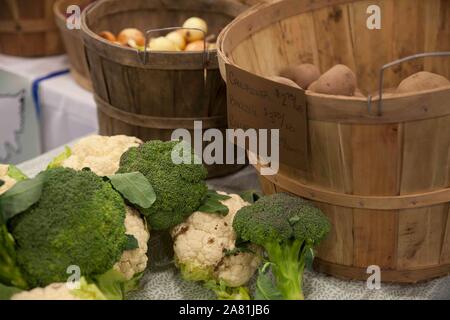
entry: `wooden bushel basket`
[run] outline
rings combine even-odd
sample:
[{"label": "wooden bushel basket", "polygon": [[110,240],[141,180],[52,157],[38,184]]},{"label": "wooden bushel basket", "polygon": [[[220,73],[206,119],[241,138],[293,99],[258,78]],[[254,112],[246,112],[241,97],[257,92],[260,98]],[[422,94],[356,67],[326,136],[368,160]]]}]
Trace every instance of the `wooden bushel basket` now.
[{"label": "wooden bushel basket", "polygon": [[[311,200],[326,213],[333,225],[332,231],[319,248],[315,265],[319,271],[347,279],[368,279],[367,268],[374,264],[381,268],[381,280],[388,282],[416,282],[450,274],[450,87],[400,95],[384,95],[381,102],[377,93],[379,89],[380,69],[389,62],[419,53],[450,51],[450,0],[388,0],[360,1],[328,0],[312,1],[288,0],[277,3],[260,5],[238,18],[223,30],[218,39],[219,62],[224,79],[231,67],[247,71],[255,79],[255,89],[264,77],[275,75],[284,67],[292,64],[313,63],[324,72],[336,64],[343,63],[355,71],[360,89],[374,95],[370,104],[366,98],[323,95],[295,89],[304,98],[306,113],[307,166],[305,170],[298,170],[281,162],[279,174],[272,176],[261,176],[261,185],[265,193],[288,192]],[[416,72],[424,70],[450,77],[450,57],[427,57],[404,62],[384,70],[384,89],[396,87],[401,80]],[[381,9],[381,30],[369,30],[366,25],[368,5],[378,5]]]},{"label": "wooden bushel basket", "polygon": [[35,57],[62,54],[64,50],[57,27],[55,23],[52,9],[53,5],[56,0],[0,0],[0,53],[16,56],[29,57]]},{"label": "wooden bushel basket", "polygon": [[[226,86],[220,75],[216,50],[210,51],[205,65],[205,52],[148,52],[139,54],[136,50],[119,46],[108,42],[96,34],[107,29],[116,34],[125,28],[133,27],[145,31],[162,28],[181,26],[188,17],[197,16],[203,18],[209,25],[209,34],[217,34],[236,16],[248,7],[233,0],[197,0],[187,1],[165,0],[161,1],[147,0],[124,1],[120,0],[97,1],[82,13],[82,30],[93,87],[98,108],[100,133],[108,135],[121,134],[136,136],[145,141],[154,139],[170,140],[173,130],[178,128],[193,129],[194,120],[202,120],[204,129],[213,128],[224,130],[227,126]],[[218,165],[208,166],[209,177],[221,176],[237,171],[242,165]]]},{"label": "wooden bushel basket", "polygon": [[66,12],[69,5],[76,5],[81,8],[85,8],[89,4],[93,2],[93,0],[58,0],[53,7],[56,23],[61,33],[61,35],[68,57],[72,76],[79,85],[87,90],[92,91],[92,85],[90,79],[89,70],[87,64],[81,32],[80,30],[67,28],[66,17]]}]

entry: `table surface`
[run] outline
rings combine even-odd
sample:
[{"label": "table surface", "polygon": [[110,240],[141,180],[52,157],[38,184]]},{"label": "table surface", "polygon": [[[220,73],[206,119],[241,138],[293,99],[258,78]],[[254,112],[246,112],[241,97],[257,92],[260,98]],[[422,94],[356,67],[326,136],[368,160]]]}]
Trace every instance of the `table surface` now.
[{"label": "table surface", "polygon": [[[78,138],[84,135],[98,131],[96,104],[91,93],[81,87],[75,82],[70,74],[65,74],[60,76],[46,80],[40,83],[39,93],[41,108],[41,119],[40,117],[42,142],[43,152],[48,151]],[[0,54],[0,69],[10,72],[29,80],[31,89],[31,82],[39,78],[54,72],[69,69],[69,64],[66,55],[40,58],[25,58],[9,56]]]},{"label": "table surface", "polygon": [[[336,299],[340,300],[359,299],[386,299],[390,300],[407,299],[441,299],[450,300],[450,276],[418,284],[410,285],[382,284],[380,289],[371,290],[367,289],[366,283],[362,281],[345,281],[307,270],[305,274],[304,287],[306,299]],[[183,281],[173,266],[147,270],[142,281],[143,285],[142,289],[130,295],[130,299],[210,299],[214,298],[210,291],[195,283]],[[215,189],[236,193],[250,189],[259,189],[257,176],[255,170],[250,166],[238,172],[224,178],[208,180],[208,184]],[[63,151],[63,146],[34,159],[18,165],[28,176],[33,176],[45,168],[52,158]]]}]

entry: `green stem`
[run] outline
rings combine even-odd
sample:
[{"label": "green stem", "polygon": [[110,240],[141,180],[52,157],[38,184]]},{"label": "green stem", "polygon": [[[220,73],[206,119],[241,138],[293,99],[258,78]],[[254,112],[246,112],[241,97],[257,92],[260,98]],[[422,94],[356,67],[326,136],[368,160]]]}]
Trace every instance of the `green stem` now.
[{"label": "green stem", "polygon": [[303,273],[305,265],[304,255],[306,248],[303,241],[298,240],[294,240],[289,243],[271,243],[266,245],[265,247],[269,256],[269,259],[273,264],[272,270],[276,279],[276,283],[278,288],[286,300],[304,300],[304,297],[302,287]]}]

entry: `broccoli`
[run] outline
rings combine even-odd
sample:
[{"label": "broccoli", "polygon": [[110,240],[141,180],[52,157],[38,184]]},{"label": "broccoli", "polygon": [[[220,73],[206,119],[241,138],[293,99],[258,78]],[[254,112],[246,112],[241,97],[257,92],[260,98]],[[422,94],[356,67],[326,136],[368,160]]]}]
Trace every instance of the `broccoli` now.
[{"label": "broccoli", "polygon": [[275,280],[276,287],[283,298],[290,300],[304,300],[302,288],[303,273],[307,257],[313,248],[326,236],[330,229],[330,224],[321,211],[305,200],[282,193],[274,195],[263,197],[253,205],[244,207],[238,211],[233,222],[233,226],[238,236],[245,240],[261,246],[265,249]]},{"label": "broccoli", "polygon": [[172,160],[172,151],[179,141],[171,141],[167,142],[157,141],[150,141],[138,147],[132,147],[122,155],[118,173],[140,172],[149,180],[156,194],[156,202],[149,208],[140,210],[142,214],[146,217],[151,228],[155,230],[165,230],[183,222],[186,218],[199,208],[207,193],[207,186],[205,182],[207,175],[207,171],[202,164],[175,164]]},{"label": "broccoli", "polygon": [[48,169],[42,173],[43,179],[42,194],[38,201],[25,211],[15,216],[9,221],[8,228],[16,243],[16,253],[17,263],[26,281],[31,288],[48,285],[57,282],[64,282],[68,279],[67,268],[72,265],[79,266],[82,276],[90,276],[102,274],[111,269],[120,258],[126,247],[128,240],[124,223],[126,211],[123,198],[112,188],[111,184],[89,171],[76,171],[64,168]]}]

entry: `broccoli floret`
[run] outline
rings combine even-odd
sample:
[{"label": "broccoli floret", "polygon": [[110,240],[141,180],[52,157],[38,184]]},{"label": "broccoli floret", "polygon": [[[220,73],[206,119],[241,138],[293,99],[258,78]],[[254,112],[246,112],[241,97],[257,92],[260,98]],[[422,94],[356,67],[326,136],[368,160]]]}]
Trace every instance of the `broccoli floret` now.
[{"label": "broccoli floret", "polygon": [[140,210],[142,214],[146,217],[151,228],[155,230],[163,230],[174,226],[182,222],[191,214],[198,209],[207,193],[207,186],[205,182],[207,175],[207,171],[202,164],[175,164],[172,160],[172,149],[181,142],[175,141],[166,142],[158,141],[150,141],[138,147],[131,148],[123,154],[121,159],[119,173],[123,173],[139,171],[147,178],[153,187],[156,195],[156,202],[149,208]]},{"label": "broccoli floret", "polygon": [[71,169],[57,168],[43,172],[44,182],[40,199],[29,209],[10,220],[9,229],[16,242],[17,263],[30,287],[42,287],[57,282],[64,282],[68,279],[67,268],[72,265],[79,266],[82,276],[90,276],[104,273],[112,268],[115,263],[119,260],[127,244],[127,237],[125,233],[125,204],[120,194],[115,191],[110,184],[90,171],[75,171]]},{"label": "broccoli floret", "polygon": [[330,225],[327,219],[321,211],[305,200],[282,193],[260,198],[255,204],[243,208],[238,211],[233,222],[233,226],[238,236],[245,240],[262,246],[266,251],[274,276],[276,285],[281,294],[285,299],[294,300],[300,300],[304,299],[302,288],[303,273],[308,253],[326,236],[330,229]]}]

